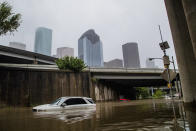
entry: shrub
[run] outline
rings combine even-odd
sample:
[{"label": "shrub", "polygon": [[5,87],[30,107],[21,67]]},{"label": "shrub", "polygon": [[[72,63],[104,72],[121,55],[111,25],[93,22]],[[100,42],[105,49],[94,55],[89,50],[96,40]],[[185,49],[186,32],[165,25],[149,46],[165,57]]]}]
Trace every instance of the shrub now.
[{"label": "shrub", "polygon": [[141,99],[139,98],[143,99],[148,98],[150,96],[148,88],[142,87],[137,87],[136,90],[136,95],[137,99]]},{"label": "shrub", "polygon": [[61,58],[57,60],[56,59],[56,63],[59,69],[62,70],[70,70],[76,72],[81,72],[85,67],[86,69],[86,67],[83,60],[79,59],[76,57],[77,58],[67,56],[62,58]]},{"label": "shrub", "polygon": [[166,92],[164,92],[159,89],[157,90],[156,91],[153,95],[153,98],[162,98],[165,93]]}]

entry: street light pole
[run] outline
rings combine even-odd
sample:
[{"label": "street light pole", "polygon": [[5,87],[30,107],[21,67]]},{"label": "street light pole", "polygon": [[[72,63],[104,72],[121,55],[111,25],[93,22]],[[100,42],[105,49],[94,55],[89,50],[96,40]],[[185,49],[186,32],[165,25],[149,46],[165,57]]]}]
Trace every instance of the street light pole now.
[{"label": "street light pole", "polygon": [[174,101],[172,88],[171,83],[170,76],[169,67],[170,63],[169,56],[166,55],[166,49],[170,48],[169,47],[168,43],[163,41],[161,29],[159,24],[159,29],[162,43],[159,44],[161,48],[162,49],[164,54],[163,58],[164,68],[166,68],[168,77],[169,86],[168,86],[170,89],[170,93],[172,100],[172,106],[174,115],[175,125],[176,127],[176,115],[174,105]]},{"label": "street light pole", "polygon": [[168,43],[163,41],[163,39],[161,29],[159,24],[159,29],[162,43],[160,43],[160,46],[163,51],[164,54],[163,58],[164,68],[166,68],[168,76],[168,80],[171,94],[172,93],[171,86],[172,88],[171,83],[169,70],[169,67],[170,63],[169,56],[166,55],[166,49],[170,48],[169,47]]}]

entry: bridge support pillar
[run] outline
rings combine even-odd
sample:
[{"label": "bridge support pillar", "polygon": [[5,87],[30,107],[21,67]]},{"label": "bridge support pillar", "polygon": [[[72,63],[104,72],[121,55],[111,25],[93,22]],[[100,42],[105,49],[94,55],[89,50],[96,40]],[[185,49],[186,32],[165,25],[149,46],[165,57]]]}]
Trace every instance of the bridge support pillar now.
[{"label": "bridge support pillar", "polygon": [[184,116],[187,120],[189,125],[189,130],[192,131],[196,131],[196,123],[195,125],[196,121],[196,114],[195,107],[190,106],[188,105],[189,106],[185,105],[184,107],[183,103],[179,103],[179,107],[180,117],[181,115],[182,119],[185,119],[183,118]]},{"label": "bridge support pillar", "polygon": [[95,95],[96,101],[111,101],[118,100],[118,93],[110,87],[105,84],[99,83],[94,83],[93,86],[94,84],[95,91]]},{"label": "bridge support pillar", "polygon": [[191,37],[193,48],[194,54],[196,59],[196,0],[182,0],[183,5],[186,18],[189,30],[190,35]]},{"label": "bridge support pillar", "polygon": [[[165,0],[165,3],[168,15],[171,30],[173,38],[174,45],[177,59],[179,70],[182,84],[182,88],[184,97],[183,98],[185,103],[192,103],[196,101],[196,79],[195,81],[196,75],[196,60],[194,56],[193,46],[192,43],[189,28],[194,28],[191,26],[195,26],[195,25],[194,21],[196,20],[194,18],[190,18],[188,23],[192,23],[193,22],[194,24],[190,24],[188,28],[187,20],[185,14],[183,5],[182,0]],[[195,2],[191,2],[195,5],[196,7]],[[184,0],[187,1],[192,1],[190,0]]]}]

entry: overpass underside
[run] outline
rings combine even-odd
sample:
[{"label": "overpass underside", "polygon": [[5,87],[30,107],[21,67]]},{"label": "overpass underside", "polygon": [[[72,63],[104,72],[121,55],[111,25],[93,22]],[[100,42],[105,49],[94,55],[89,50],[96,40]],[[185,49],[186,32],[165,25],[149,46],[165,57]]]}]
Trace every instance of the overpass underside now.
[{"label": "overpass underside", "polygon": [[167,84],[167,82],[165,80],[161,79],[152,80],[142,79],[99,79],[97,84],[95,87],[96,91],[95,89],[96,100],[99,101],[115,100],[119,100],[120,98],[124,98],[132,100],[135,100],[136,98],[136,92],[135,88],[140,87],[155,87],[166,86]]},{"label": "overpass underside", "polygon": [[40,64],[51,65],[55,65],[55,62],[56,58],[49,56],[28,51],[14,48],[10,47],[5,47],[7,46],[0,45],[0,63],[4,63],[17,64]]},{"label": "overpass underside", "polygon": [[[19,58],[11,56],[1,55],[0,56],[0,61],[1,59],[0,63],[10,63],[14,64],[12,63],[19,64],[25,64],[23,63],[28,64],[33,64],[34,63],[34,59],[29,60],[31,59]],[[40,63],[38,64],[46,64],[44,63],[38,62]]]},{"label": "overpass underside", "polygon": [[158,73],[157,71],[152,72],[154,71],[149,72],[141,69],[140,72],[134,72],[135,70],[133,69],[132,71],[128,72],[92,72],[91,76],[96,79],[105,83],[110,83],[114,85],[118,85],[130,87],[144,87],[161,86],[166,86],[167,84],[167,83],[161,76],[161,72],[162,74],[163,70],[159,69]]},{"label": "overpass underside", "polygon": [[119,85],[125,87],[155,87],[166,86],[167,84],[167,82],[165,80],[161,79],[154,79],[150,80],[146,79],[101,79],[99,80],[105,83],[110,83],[114,85]]},{"label": "overpass underside", "polygon": [[156,87],[167,86],[167,82],[160,76],[162,71],[163,70],[158,70],[160,71],[155,73],[151,73],[154,71],[149,72],[139,69],[141,70],[140,73],[135,73],[136,70],[130,70],[130,72],[122,72],[124,71],[118,72],[93,72],[91,73],[91,77],[94,79],[96,79],[96,82],[94,86],[95,88],[95,92],[96,100],[100,101],[115,100],[122,98],[131,99],[131,100],[136,99],[136,89],[134,88],[141,87]]}]

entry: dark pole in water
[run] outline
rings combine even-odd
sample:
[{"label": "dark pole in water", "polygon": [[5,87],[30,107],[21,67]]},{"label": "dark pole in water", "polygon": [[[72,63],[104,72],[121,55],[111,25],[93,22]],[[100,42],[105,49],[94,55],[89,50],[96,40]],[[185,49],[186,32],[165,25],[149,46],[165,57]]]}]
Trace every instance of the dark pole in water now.
[{"label": "dark pole in water", "polygon": [[159,24],[159,29],[162,43],[159,44],[161,49],[162,49],[164,54],[163,58],[164,68],[166,69],[168,77],[168,84],[169,82],[168,86],[170,89],[170,95],[172,99],[172,107],[174,115],[174,122],[175,130],[177,130],[176,125],[177,125],[176,114],[174,106],[174,101],[172,87],[171,83],[171,79],[170,75],[169,68],[170,63],[169,56],[166,55],[166,49],[170,48],[166,40],[164,43],[163,39],[160,25]]}]

